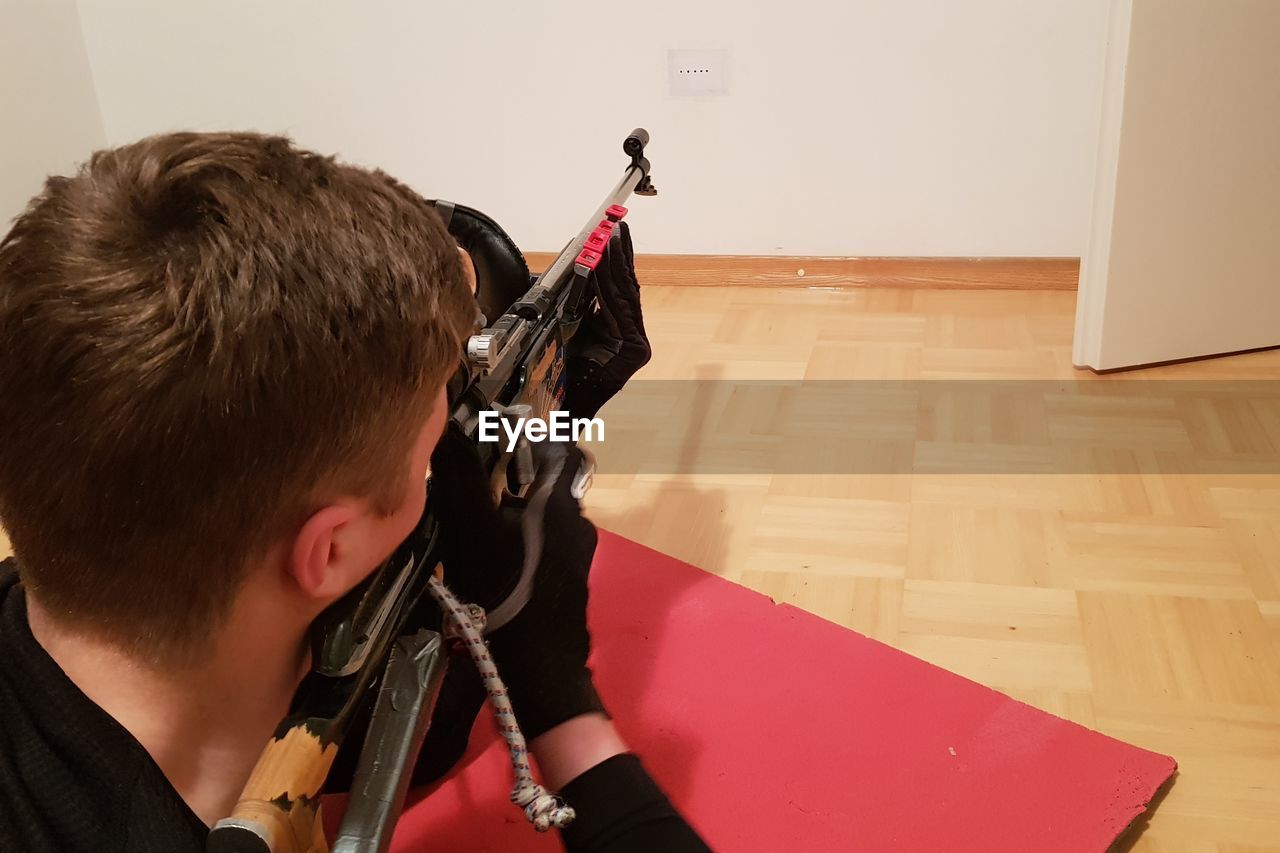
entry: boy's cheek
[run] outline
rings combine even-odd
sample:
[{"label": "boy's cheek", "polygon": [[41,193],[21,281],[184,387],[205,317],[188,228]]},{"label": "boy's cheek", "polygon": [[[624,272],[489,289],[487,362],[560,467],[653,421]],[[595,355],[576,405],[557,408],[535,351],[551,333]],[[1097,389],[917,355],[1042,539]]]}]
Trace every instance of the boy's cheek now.
[{"label": "boy's cheek", "polygon": [[469,289],[473,294],[477,293],[478,288],[476,271],[470,255],[466,250],[459,246],[458,251],[462,260],[463,267]]}]

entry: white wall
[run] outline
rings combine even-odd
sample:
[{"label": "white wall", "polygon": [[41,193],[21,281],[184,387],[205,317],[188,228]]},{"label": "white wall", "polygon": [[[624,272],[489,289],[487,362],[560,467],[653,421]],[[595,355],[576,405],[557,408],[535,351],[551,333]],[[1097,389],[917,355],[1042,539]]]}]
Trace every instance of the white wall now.
[{"label": "white wall", "polygon": [[[385,168],[425,192],[475,204],[497,217],[527,250],[556,249],[590,212],[621,170],[620,138],[637,123],[651,129],[658,198],[635,202],[638,237],[643,251],[863,255],[1079,255],[1085,243],[1097,129],[1107,0],[811,0],[758,4],[713,0],[651,0],[633,3],[532,2],[468,3],[374,0],[223,0],[198,4],[168,0],[80,0],[87,42],[110,143],[174,128],[248,128],[289,132],[307,146]],[[668,47],[729,48],[732,91],[720,99],[672,99],[665,91]]]},{"label": "white wall", "polygon": [[1100,151],[1094,235],[1083,258],[1074,358],[1077,364],[1107,369],[1280,345],[1280,50],[1280,4],[1273,0],[1116,0],[1111,59],[1107,75],[1107,108]]},{"label": "white wall", "polygon": [[68,173],[91,152],[104,144],[105,139],[74,0],[0,0],[0,236],[9,230],[11,221],[40,189],[47,175]]}]

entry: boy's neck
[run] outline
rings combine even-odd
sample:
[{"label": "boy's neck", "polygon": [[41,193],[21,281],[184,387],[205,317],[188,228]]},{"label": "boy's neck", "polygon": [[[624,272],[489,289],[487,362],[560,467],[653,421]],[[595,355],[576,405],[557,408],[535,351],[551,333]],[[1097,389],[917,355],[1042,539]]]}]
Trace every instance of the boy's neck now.
[{"label": "boy's neck", "polygon": [[80,689],[138,740],[193,812],[208,825],[230,814],[258,757],[288,707],[309,662],[305,640],[306,620],[281,618],[280,599],[244,590],[206,659],[190,667],[166,668],[144,664],[108,643],[62,627],[34,598],[28,596],[28,619],[35,639]]}]

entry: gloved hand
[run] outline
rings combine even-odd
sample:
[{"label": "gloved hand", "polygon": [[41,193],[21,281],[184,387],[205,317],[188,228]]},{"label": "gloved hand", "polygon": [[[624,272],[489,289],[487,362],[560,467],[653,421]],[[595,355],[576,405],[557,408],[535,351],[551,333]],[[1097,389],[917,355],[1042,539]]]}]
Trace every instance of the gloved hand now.
[{"label": "gloved hand", "polygon": [[576,715],[604,711],[586,663],[591,646],[586,623],[587,579],[597,540],[596,528],[581,514],[580,504],[570,491],[584,461],[584,453],[570,444],[547,442],[532,445],[537,475],[525,499],[495,507],[483,469],[472,445],[452,425],[433,454],[430,502],[439,524],[446,583],[461,600],[482,605],[488,616],[488,644],[524,733],[529,740]]},{"label": "gloved hand", "polygon": [[569,341],[565,366],[566,384],[563,406],[575,418],[593,418],[604,404],[617,393],[632,376],[650,360],[652,352],[644,327],[639,284],[635,272],[633,246],[626,221],[620,221],[600,263],[592,277],[591,282],[599,299],[599,312],[585,318],[576,335]]}]

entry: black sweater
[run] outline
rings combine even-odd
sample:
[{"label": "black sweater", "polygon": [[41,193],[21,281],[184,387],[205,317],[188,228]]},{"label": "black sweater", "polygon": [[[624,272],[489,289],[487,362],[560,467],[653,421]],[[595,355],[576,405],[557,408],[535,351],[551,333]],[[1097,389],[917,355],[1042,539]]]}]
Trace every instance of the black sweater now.
[{"label": "black sweater", "polygon": [[[86,697],[33,638],[27,621],[25,597],[8,560],[0,564],[0,850],[57,853],[147,851],[158,853],[203,853],[208,829],[186,804],[134,736]],[[577,820],[562,836],[569,851],[700,851],[708,849],[682,819],[632,755],[611,758],[571,781],[560,794],[578,811]]]}]

